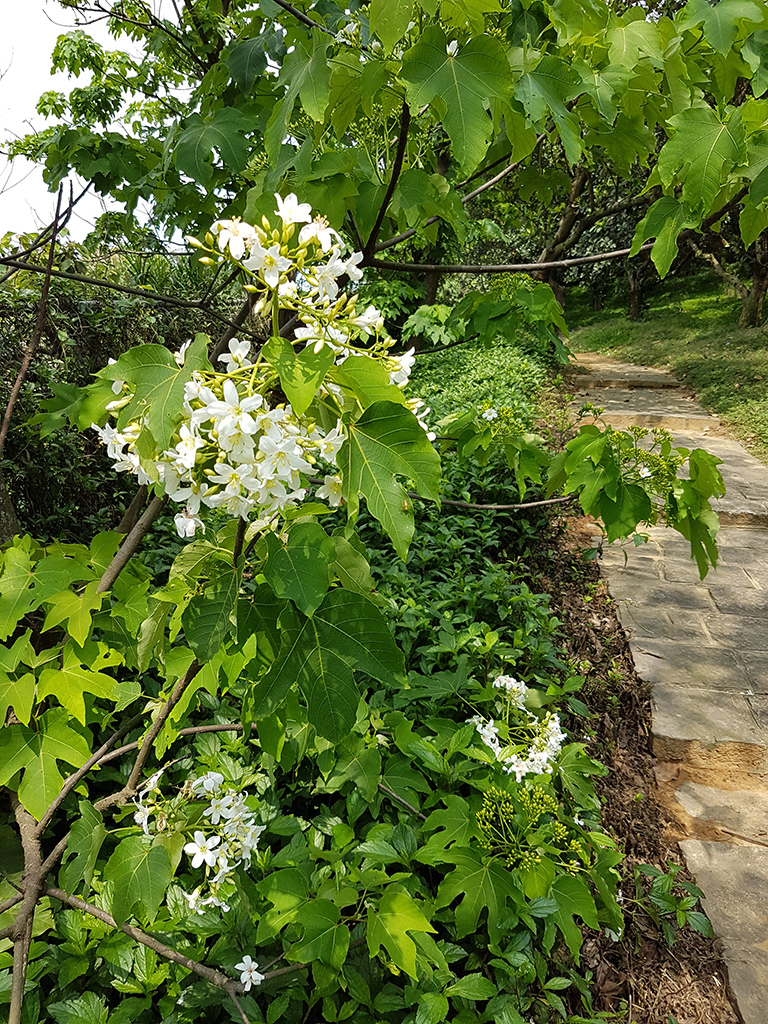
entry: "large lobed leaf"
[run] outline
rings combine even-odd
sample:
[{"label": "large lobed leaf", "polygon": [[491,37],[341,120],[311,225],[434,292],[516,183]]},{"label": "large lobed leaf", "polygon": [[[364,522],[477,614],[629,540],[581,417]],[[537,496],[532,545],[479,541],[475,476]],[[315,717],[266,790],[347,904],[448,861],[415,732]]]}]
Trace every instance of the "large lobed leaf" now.
[{"label": "large lobed leaf", "polygon": [[348,437],[340,450],[337,462],[342,473],[344,495],[353,513],[357,505],[359,492],[365,496],[369,511],[382,525],[389,535],[398,554],[405,559],[413,532],[412,503],[397,475],[413,482],[421,495],[436,501],[439,497],[440,467],[439,457],[413,413],[403,407],[390,402],[375,402],[356,422],[348,424]]}]

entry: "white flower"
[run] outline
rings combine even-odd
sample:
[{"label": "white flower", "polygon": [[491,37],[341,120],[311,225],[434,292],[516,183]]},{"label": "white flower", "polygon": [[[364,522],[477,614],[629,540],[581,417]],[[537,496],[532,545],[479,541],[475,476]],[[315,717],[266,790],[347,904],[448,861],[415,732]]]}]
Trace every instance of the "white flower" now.
[{"label": "white flower", "polygon": [[263,981],[265,976],[258,972],[258,964],[248,955],[244,955],[242,962],[235,965],[235,970],[241,971],[240,980],[243,985],[245,993],[249,991],[253,985],[258,985]]},{"label": "white flower", "polygon": [[644,466],[638,470],[638,476],[642,479],[646,479],[652,476],[652,471],[648,467]]},{"label": "white flower", "polygon": [[299,243],[303,244],[312,239],[316,240],[324,253],[327,253],[335,242],[341,243],[341,238],[337,232],[331,227],[325,217],[318,215],[309,223],[302,228],[299,235]]},{"label": "white flower", "polygon": [[223,386],[223,400],[215,400],[209,403],[206,409],[206,419],[216,419],[216,428],[220,436],[230,434],[237,430],[247,434],[255,434],[258,429],[258,424],[249,413],[263,406],[263,398],[259,393],[245,398],[241,398],[233,381],[226,379]]},{"label": "white flower", "polygon": [[192,859],[192,868],[198,868],[204,863],[210,866],[215,866],[217,855],[215,848],[221,841],[221,837],[217,835],[212,836],[206,839],[204,833],[200,831],[195,831],[193,841],[184,846],[184,852],[188,854]]},{"label": "white flower", "polygon": [[391,384],[403,388],[407,383],[415,361],[415,348],[412,348],[400,356],[391,357],[390,362],[396,364],[396,368],[391,371],[389,379]]},{"label": "white flower", "polygon": [[214,468],[215,472],[209,478],[211,483],[224,485],[224,493],[227,497],[240,495],[242,490],[250,491],[258,489],[261,482],[253,475],[254,467],[248,465],[232,466],[225,463],[216,463]]},{"label": "white flower", "polygon": [[297,196],[292,193],[283,199],[275,192],[275,198],[278,208],[274,212],[281,217],[284,226],[291,224],[305,223],[310,221],[312,216],[311,205],[307,203],[298,203]]},{"label": "white flower", "polygon": [[341,422],[339,421],[334,429],[319,439],[318,443],[319,455],[329,462],[335,463],[337,454],[345,440]]},{"label": "white flower", "polygon": [[208,795],[217,791],[224,781],[224,776],[217,772],[210,771],[192,782],[191,786],[193,794],[197,796]]},{"label": "white flower", "polygon": [[446,52],[449,57],[455,56],[458,50],[458,45],[459,45],[457,40],[452,40],[446,47]]},{"label": "white flower", "polygon": [[379,310],[371,304],[366,309],[364,313],[356,317],[352,318],[351,323],[368,335],[383,329],[384,323],[384,319]]},{"label": "white flower", "polygon": [[487,421],[490,422],[498,418],[498,413],[496,409],[492,408],[487,408],[482,414],[482,418]]},{"label": "white flower", "polygon": [[264,249],[258,241],[251,249],[250,257],[243,262],[243,266],[250,270],[260,272],[263,279],[269,287],[274,288],[279,284],[280,275],[291,269],[291,260],[280,255],[280,247],[277,242],[268,249]]},{"label": "white flower", "polygon": [[363,275],[363,271],[358,268],[358,264],[364,259],[363,253],[358,251],[353,253],[347,260],[345,264],[345,270],[351,281],[358,281],[362,279]]},{"label": "white flower", "polygon": [[179,537],[183,539],[193,538],[198,528],[205,534],[205,526],[201,518],[197,515],[191,512],[186,508],[174,516],[174,523]]},{"label": "white flower", "polygon": [[241,342],[234,338],[229,341],[229,353],[224,353],[218,356],[218,362],[226,362],[226,372],[231,373],[243,367],[251,366],[251,362],[248,357],[250,350],[250,342],[246,340]]},{"label": "white flower", "polygon": [[173,355],[177,365],[183,368],[186,352],[193,340],[189,339],[183,343],[179,350]]},{"label": "white flower", "polygon": [[222,252],[228,247],[231,256],[236,260],[242,260],[246,250],[257,240],[255,228],[236,217],[230,220],[216,221],[212,226],[212,231],[218,235],[218,246]]},{"label": "white flower", "polygon": [[179,432],[180,439],[174,449],[164,453],[180,466],[186,469],[192,469],[195,463],[197,452],[206,445],[204,439],[194,434],[186,424],[182,423]]},{"label": "white flower", "polygon": [[134,803],[137,803],[138,809],[134,815],[134,820],[136,824],[141,826],[144,834],[149,834],[149,830],[148,826],[150,815],[149,810],[140,805],[135,800]]},{"label": "white flower", "polygon": [[184,892],[183,894],[188,904],[189,910],[195,912],[201,916],[204,914],[203,903],[201,896],[200,888],[199,887],[191,893]]},{"label": "white flower", "polygon": [[342,499],[342,482],[340,476],[336,476],[326,475],[322,486],[317,489],[316,496],[321,499],[326,499],[332,507],[338,507]]}]

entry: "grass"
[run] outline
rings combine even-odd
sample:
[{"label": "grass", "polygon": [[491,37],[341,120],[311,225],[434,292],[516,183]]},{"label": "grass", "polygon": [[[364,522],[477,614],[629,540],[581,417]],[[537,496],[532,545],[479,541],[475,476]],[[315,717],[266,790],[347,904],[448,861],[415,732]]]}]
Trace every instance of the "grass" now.
[{"label": "grass", "polygon": [[571,347],[574,352],[587,351],[599,352],[638,364],[669,367],[678,378],[695,392],[703,405],[719,416],[728,433],[739,440],[757,457],[768,463],[768,328],[740,329],[736,327],[741,301],[727,295],[718,281],[705,275],[664,282],[652,292],[642,320],[631,321],[616,303],[598,312],[589,309],[589,295],[586,289],[575,289],[565,315],[572,328]]}]

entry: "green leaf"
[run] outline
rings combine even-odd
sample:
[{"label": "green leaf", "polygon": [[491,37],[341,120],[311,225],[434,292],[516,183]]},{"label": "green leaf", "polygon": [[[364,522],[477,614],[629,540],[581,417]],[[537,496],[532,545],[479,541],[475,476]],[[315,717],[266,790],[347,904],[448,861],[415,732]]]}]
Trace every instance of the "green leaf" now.
[{"label": "green leaf", "polygon": [[619,483],[615,498],[611,498],[605,491],[600,494],[596,504],[599,514],[605,526],[609,543],[622,537],[627,537],[634,532],[639,523],[647,521],[653,511],[650,497],[640,485]]},{"label": "green leaf", "polygon": [[376,402],[385,401],[404,404],[405,398],[401,389],[390,383],[390,375],[381,362],[364,355],[349,356],[340,366],[332,366],[328,373],[329,380],[338,386],[346,393],[353,396],[364,409]]},{"label": "green leaf", "polygon": [[290,530],[287,545],[283,546],[273,535],[268,535],[271,551],[263,569],[264,576],[278,597],[292,600],[299,610],[311,617],[323,600],[331,582],[331,568],[335,554],[334,544],[318,523],[298,523]]},{"label": "green leaf", "polygon": [[445,994],[433,992],[421,992],[419,998],[417,1008],[415,1024],[443,1024],[448,1018],[449,1004]]},{"label": "green leaf", "polygon": [[493,121],[489,114],[492,101],[505,101],[510,91],[510,71],[505,51],[499,41],[487,36],[478,36],[459,48],[455,56],[447,53],[448,38],[440,27],[432,25],[426,28],[416,44],[404,54],[401,71],[409,105],[416,109],[439,101],[443,126],[451,141],[456,158],[466,174],[472,172],[484,157],[493,131]]},{"label": "green leaf", "polygon": [[191,379],[193,369],[198,368],[205,349],[206,336],[198,334],[186,352],[184,366],[180,368],[169,350],[159,345],[141,345],[128,350],[116,362],[100,370],[98,376],[110,380],[125,380],[134,390],[133,398],[120,411],[118,425],[122,427],[132,420],[143,418],[143,431],[150,434],[154,449],[164,450],[168,448],[181,415],[185,384]]},{"label": "green leaf", "polygon": [[104,999],[93,992],[87,992],[80,996],[48,1004],[47,1010],[58,1024],[107,1024],[109,1013]]},{"label": "green leaf", "polygon": [[267,59],[265,49],[265,41],[263,36],[256,36],[245,40],[234,47],[226,59],[226,64],[232,78],[236,83],[243,94],[248,95],[251,91],[256,81],[265,72],[267,65]]},{"label": "green leaf", "polygon": [[650,254],[660,276],[664,277],[678,253],[677,238],[683,229],[696,225],[693,216],[685,205],[672,196],[663,196],[651,205],[646,214],[638,224],[633,237],[630,256],[637,255],[642,244],[652,238],[657,239]]},{"label": "green leaf", "polygon": [[434,810],[423,825],[424,831],[432,833],[427,842],[415,855],[415,859],[425,864],[432,865],[454,862],[455,850],[466,847],[471,839],[477,832],[475,816],[466,800],[453,794],[442,797],[447,809]]},{"label": "green leaf", "polygon": [[307,702],[310,721],[321,735],[337,742],[345,738],[355,719],[360,694],[353,677],[353,670],[361,670],[384,684],[397,685],[404,671],[403,656],[396,646],[383,617],[373,605],[357,594],[336,588],[329,592],[311,619],[298,614],[288,607],[280,614],[281,646],[277,661],[255,687],[253,695],[253,719],[261,718],[275,711],[294,683],[298,683]]},{"label": "green leaf", "polygon": [[61,760],[74,767],[81,767],[91,756],[90,746],[82,734],[76,731],[69,722],[67,712],[62,708],[55,708],[44,713],[37,721],[38,733],[22,725],[7,726],[0,731],[0,785],[6,785],[19,770],[25,770],[18,788],[19,800],[38,821],[59,792],[64,780],[56,762]]},{"label": "green leaf", "polygon": [[526,70],[515,87],[515,94],[522,103],[531,121],[540,126],[551,116],[554,120],[564,146],[567,160],[573,164],[580,158],[582,150],[578,120],[566,105],[568,101],[578,95],[582,86],[581,79],[566,62],[552,55],[545,55],[531,68]]},{"label": "green leaf", "polygon": [[372,0],[368,10],[371,32],[377,35],[389,53],[405,34],[411,21],[413,12],[413,0]]},{"label": "green leaf", "polygon": [[61,591],[48,598],[49,609],[42,628],[43,632],[66,621],[66,630],[79,646],[83,645],[90,634],[93,612],[100,609],[104,594],[97,593],[99,581],[94,579],[85,589],[82,595],[78,595],[68,590]]},{"label": "green leaf", "polygon": [[679,30],[692,29],[702,25],[705,38],[720,54],[728,54],[739,32],[738,21],[762,22],[764,18],[764,8],[758,3],[751,0],[720,0],[715,6],[704,0],[688,0],[678,24]]},{"label": "green leaf", "polygon": [[119,927],[125,923],[136,909],[142,910],[146,921],[151,922],[155,917],[172,877],[170,857],[166,848],[159,844],[153,845],[146,836],[130,836],[120,842],[104,868],[104,878],[114,883],[112,903],[112,914]]},{"label": "green leaf", "polygon": [[38,699],[41,700],[48,696],[54,696],[62,706],[66,708],[72,716],[84,725],[86,721],[84,694],[88,693],[94,696],[114,700],[117,692],[117,683],[114,678],[103,673],[91,671],[80,664],[73,652],[66,650],[63,665],[59,668],[43,670],[39,677],[38,688]]},{"label": "green leaf", "polygon": [[439,495],[440,469],[439,457],[413,413],[401,406],[388,402],[377,402],[365,411],[358,421],[348,424],[348,436],[339,453],[337,463],[342,473],[344,495],[354,514],[360,492],[365,496],[370,512],[382,525],[389,535],[398,554],[405,559],[413,532],[413,516],[411,500],[396,475],[412,481],[420,494],[437,502]]},{"label": "green leaf", "polygon": [[435,907],[440,909],[449,905],[458,897],[462,897],[455,911],[457,938],[476,933],[481,912],[486,909],[488,929],[492,942],[501,937],[500,922],[509,903],[515,906],[520,905],[522,895],[510,872],[495,860],[485,863],[476,852],[459,850],[454,856],[455,870],[443,880],[439,887]]},{"label": "green leaf", "polygon": [[195,595],[182,613],[182,623],[187,642],[194,652],[198,661],[203,664],[211,660],[218,651],[223,641],[234,631],[236,626],[235,607],[240,585],[240,573],[231,567],[228,574],[221,577],[201,595]]},{"label": "green leaf", "polygon": [[221,107],[214,112],[210,119],[204,121],[200,114],[194,112],[184,119],[183,128],[176,141],[174,155],[176,166],[180,172],[204,186],[210,183],[213,172],[212,158],[214,151],[218,152],[224,164],[230,169],[236,171],[243,170],[246,165],[250,148],[247,138],[242,134],[253,127],[251,122],[242,111],[228,107]]},{"label": "green leaf", "polygon": [[406,972],[412,978],[416,979],[416,947],[408,932],[425,932],[432,933],[436,931],[406,891],[393,884],[384,891],[378,908],[369,907],[367,913],[367,943],[371,956],[376,956],[382,947],[395,965]]},{"label": "green leaf", "polygon": [[446,994],[454,998],[459,997],[472,1000],[490,999],[497,995],[496,985],[481,974],[477,973],[464,976],[446,989]]},{"label": "green leaf", "polygon": [[81,880],[85,885],[85,891],[89,891],[98,855],[107,832],[104,826],[102,815],[87,801],[81,800],[79,804],[80,816],[72,825],[68,837],[66,850],[60,874],[61,885],[68,893],[75,893]]},{"label": "green leaf", "polygon": [[12,707],[17,719],[25,725],[29,724],[36,697],[36,679],[32,673],[25,673],[17,678],[10,678],[4,671],[0,670],[0,723],[5,723],[8,708]]},{"label": "green leaf", "polygon": [[308,409],[326,373],[334,361],[334,350],[329,346],[324,346],[318,353],[314,352],[313,345],[308,345],[298,353],[288,341],[280,337],[271,337],[261,352],[277,371],[280,377],[281,385],[295,412],[300,416]]},{"label": "green leaf", "polygon": [[265,878],[255,885],[261,896],[273,904],[273,908],[260,915],[256,939],[258,945],[271,939],[286,925],[296,920],[310,902],[307,877],[300,869],[292,867],[281,870],[273,871]]},{"label": "green leaf", "polygon": [[704,216],[709,212],[727,176],[735,167],[747,163],[747,154],[744,129],[739,107],[722,121],[716,111],[704,106],[685,110],[667,120],[668,131],[673,133],[660,151],[657,167],[660,179],[665,190],[670,192],[677,184],[682,182],[681,199],[690,209]]},{"label": "green leaf", "polygon": [[341,970],[347,955],[350,940],[348,927],[340,922],[340,912],[338,907],[328,899],[317,899],[309,902],[301,911],[300,920],[303,927],[303,934],[298,943],[294,944],[286,955],[286,959],[295,963],[309,963],[317,959],[327,964],[336,971]]},{"label": "green leaf", "polygon": [[342,536],[335,535],[331,538],[334,548],[334,559],[333,568],[343,588],[362,595],[371,600],[375,589],[375,584],[371,575],[369,561],[351,543]]},{"label": "green leaf", "polygon": [[578,915],[589,928],[599,929],[599,924],[593,898],[586,884],[580,877],[571,875],[561,875],[553,882],[550,895],[558,902],[558,910],[554,917],[569,949],[578,963],[579,954],[583,940],[583,935],[581,929],[574,919],[574,915]]}]

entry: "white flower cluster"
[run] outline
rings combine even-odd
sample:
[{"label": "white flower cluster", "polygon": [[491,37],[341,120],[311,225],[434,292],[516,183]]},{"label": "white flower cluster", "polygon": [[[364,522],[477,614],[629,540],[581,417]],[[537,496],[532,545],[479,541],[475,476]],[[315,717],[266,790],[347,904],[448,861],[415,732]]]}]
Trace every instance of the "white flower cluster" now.
[{"label": "white flower cluster", "polygon": [[[516,732],[525,734],[525,751],[521,750],[522,744],[512,742],[504,746],[499,738],[499,728],[493,719],[487,720],[477,714],[468,720],[475,727],[482,740],[506,773],[515,775],[517,782],[521,782],[525,774],[551,774],[553,764],[567,738],[560,725],[559,716],[555,713],[548,713],[542,720],[525,708],[525,699],[528,689],[523,682],[510,676],[500,675],[494,681],[493,686],[504,692],[508,730],[510,737]],[[525,722],[521,724],[519,720],[521,715],[525,716]],[[510,715],[518,721],[509,722]]]},{"label": "white flower cluster", "polygon": [[238,865],[248,866],[265,826],[255,825],[255,814],[246,805],[247,795],[230,788],[224,791],[222,774],[215,772],[209,772],[191,782],[191,793],[195,798],[208,800],[208,806],[203,813],[212,826],[218,826],[218,831],[207,836],[201,829],[194,832],[193,841],[186,844],[183,851],[191,858],[191,868],[196,869],[204,866],[210,894],[203,899],[201,885],[192,892],[184,894],[190,909],[202,915],[206,906],[217,906],[225,912],[230,909],[222,895],[222,886],[231,879]]},{"label": "white flower cluster", "polygon": [[[143,425],[137,419],[119,427],[93,425],[118,471],[134,473],[142,484],[156,483],[172,500],[185,506],[174,518],[180,537],[193,537],[204,525],[199,514],[202,506],[225,509],[232,517],[268,517],[305,499],[306,478],[319,458],[333,467],[345,436],[340,417],[329,431],[307,416],[298,416],[288,402],[271,406],[269,397],[279,382],[276,370],[261,354],[252,362],[249,342],[231,339],[228,352],[218,357],[225,366],[222,371],[195,371],[185,387],[182,414],[171,447],[142,462],[135,446]],[[362,252],[343,258],[340,237],[322,216],[312,218],[311,208],[292,195],[276,198],[282,229],[249,225],[238,219],[216,221],[207,237],[208,252],[239,264],[252,278],[247,289],[260,295],[255,311],[271,315],[276,335],[278,309],[295,311],[299,324],[294,330],[295,344],[316,354],[329,347],[338,366],[350,356],[363,354],[379,360],[389,373],[389,383],[404,389],[415,361],[413,349],[400,357],[387,354],[393,342],[383,330],[383,317],[373,305],[358,314],[355,297],[340,293],[339,279],[360,280]],[[342,500],[341,477],[333,473],[326,475],[316,495],[336,508]],[[344,398],[341,388],[327,381],[319,386],[318,396],[341,413]],[[106,407],[114,416],[133,398],[129,384],[116,380],[112,390],[119,396]],[[427,431],[425,405],[417,399],[406,403]],[[299,223],[298,246],[289,244]],[[184,347],[175,357],[183,365]],[[190,239],[200,249],[206,244]]]}]

